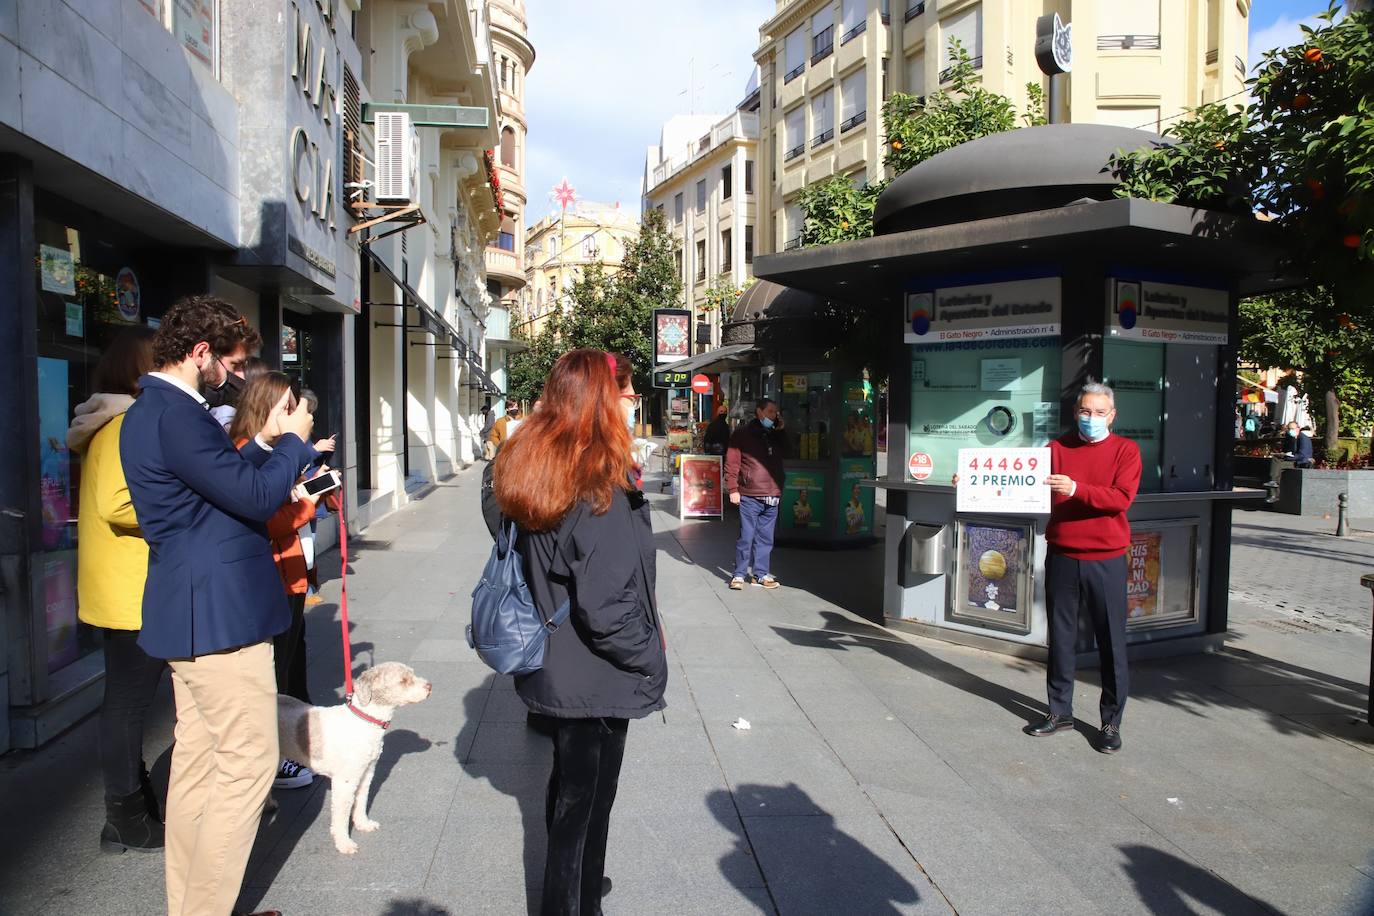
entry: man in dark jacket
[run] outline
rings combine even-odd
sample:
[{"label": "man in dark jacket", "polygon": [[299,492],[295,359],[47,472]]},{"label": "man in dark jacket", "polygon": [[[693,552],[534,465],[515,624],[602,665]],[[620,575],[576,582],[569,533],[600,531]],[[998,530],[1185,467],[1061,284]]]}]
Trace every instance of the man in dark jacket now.
[{"label": "man in dark jacket", "polygon": [[741,534],[736,546],[736,563],[730,586],[732,590],[741,590],[751,569],[757,585],[770,589],[779,587],[778,581],[768,571],[784,478],[783,460],[787,457],[788,446],[776,402],[762,397],[757,403],[755,419],[737,429],[730,440],[725,462],[724,485],[732,503],[740,508]]},{"label": "man in dark jacket", "polygon": [[126,414],[120,440],[120,454],[132,501],[150,551],[139,644],[150,656],[170,661],[177,717],[166,818],[166,881],[169,913],[229,913],[234,907],[261,814],[279,764],[276,719],[276,687],[272,638],[289,627],[291,616],[264,523],[287,501],[295,481],[315,455],[306,443],[314,421],[304,405],[288,413],[283,400],[269,415],[266,436],[277,440],[270,450],[260,441],[236,450],[198,391],[223,357],[239,352],[255,333],[227,303],[206,295],[181,300],[168,311],[153,342],[156,371],[140,379],[141,395]]},{"label": "man in dark jacket", "polygon": [[707,455],[724,455],[728,447],[731,434],[727,416],[727,407],[724,403],[717,408],[715,419],[707,427],[704,434],[704,450]]}]

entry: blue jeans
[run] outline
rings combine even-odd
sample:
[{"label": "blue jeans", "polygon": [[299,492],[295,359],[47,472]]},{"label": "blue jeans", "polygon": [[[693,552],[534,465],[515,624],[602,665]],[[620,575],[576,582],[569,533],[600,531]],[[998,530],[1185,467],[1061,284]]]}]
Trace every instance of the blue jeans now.
[{"label": "blue jeans", "polygon": [[735,577],[743,578],[752,566],[753,575],[758,579],[769,575],[769,563],[774,540],[774,532],[778,515],[778,505],[767,505],[762,499],[741,495],[739,507],[741,526],[741,534],[736,546]]}]

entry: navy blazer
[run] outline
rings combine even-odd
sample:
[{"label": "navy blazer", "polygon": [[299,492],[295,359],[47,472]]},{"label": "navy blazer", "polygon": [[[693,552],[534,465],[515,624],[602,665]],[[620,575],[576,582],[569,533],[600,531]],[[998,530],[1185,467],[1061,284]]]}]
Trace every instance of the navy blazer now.
[{"label": "navy blazer", "polygon": [[269,454],[250,441],[240,453],[205,407],[176,386],[151,375],[140,379],[142,393],[126,413],[120,440],[121,461],[140,526],[150,549],[139,645],[152,657],[168,659],[189,658],[261,642],[287,630],[291,619],[285,591],[274,562],[265,522],[288,500],[291,489],[312,456],[312,449],[293,434],[283,435]]}]

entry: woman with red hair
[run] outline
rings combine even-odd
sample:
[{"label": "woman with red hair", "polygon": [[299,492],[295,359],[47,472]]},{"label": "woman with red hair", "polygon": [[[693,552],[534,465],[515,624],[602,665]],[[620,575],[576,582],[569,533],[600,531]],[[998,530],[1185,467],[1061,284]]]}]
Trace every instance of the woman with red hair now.
[{"label": "woman with red hair", "polygon": [[609,819],[617,788],[629,720],[663,708],[667,665],[654,593],[655,553],[648,505],[636,485],[630,434],[635,398],[627,361],[599,351],[579,348],[558,359],[546,383],[539,407],[500,451],[493,465],[493,493],[503,519],[515,522],[526,581],[537,606],[547,620],[566,599],[571,599],[571,617],[549,637],[542,669],[516,678],[516,691],[530,711],[549,717],[555,749],[546,805],[548,844],[541,914],[600,914]]}]

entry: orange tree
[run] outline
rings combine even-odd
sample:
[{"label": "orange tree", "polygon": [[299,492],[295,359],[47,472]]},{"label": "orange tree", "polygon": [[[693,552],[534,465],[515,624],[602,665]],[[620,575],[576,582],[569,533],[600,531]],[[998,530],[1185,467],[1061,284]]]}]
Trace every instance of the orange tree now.
[{"label": "orange tree", "polygon": [[[1298,308],[1267,313],[1270,334],[1283,334],[1300,343],[1291,365],[1335,363],[1359,372],[1369,355],[1343,352],[1351,328],[1374,327],[1374,13],[1356,3],[1341,18],[1342,4],[1333,0],[1316,28],[1303,27],[1303,41],[1293,46],[1267,51],[1249,83],[1249,103],[1226,108],[1222,102],[1204,106],[1166,131],[1170,142],[1115,156],[1110,165],[1121,182],[1116,194],[1215,209],[1264,214],[1279,229],[1292,269],[1305,276],[1315,292]],[[1325,401],[1328,446],[1334,446],[1339,427],[1339,391],[1351,389],[1340,374],[1316,371],[1308,386]],[[1339,334],[1317,334],[1315,328],[1329,325]],[[1241,353],[1246,358],[1263,357],[1258,353]]]}]

